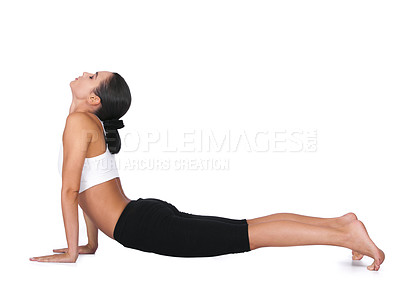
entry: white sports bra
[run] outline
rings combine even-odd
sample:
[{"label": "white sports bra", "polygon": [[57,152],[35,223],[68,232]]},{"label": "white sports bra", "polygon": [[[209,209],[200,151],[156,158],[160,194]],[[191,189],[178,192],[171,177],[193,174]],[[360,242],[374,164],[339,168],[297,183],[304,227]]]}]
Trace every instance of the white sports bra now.
[{"label": "white sports bra", "polygon": [[[115,154],[111,154],[106,144],[106,150],[104,153],[94,157],[86,158],[84,164],[82,171],[80,185],[79,193],[83,192],[91,187],[102,183],[110,180],[119,176],[118,170],[115,161]],[[62,176],[63,154],[63,143],[61,142],[59,153],[58,164],[58,169],[60,176]],[[99,119],[103,127],[103,131],[105,135],[104,123]]]}]

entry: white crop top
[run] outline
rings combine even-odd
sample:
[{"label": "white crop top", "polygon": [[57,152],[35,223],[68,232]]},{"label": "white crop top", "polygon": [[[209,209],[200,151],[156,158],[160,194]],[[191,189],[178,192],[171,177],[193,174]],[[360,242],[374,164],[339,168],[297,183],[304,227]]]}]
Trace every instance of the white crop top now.
[{"label": "white crop top", "polygon": [[[104,153],[94,157],[89,158],[85,158],[84,166],[83,167],[81,177],[79,193],[80,193],[91,187],[102,183],[120,176],[115,162],[115,154],[111,154],[106,144],[106,150]],[[63,143],[61,142],[59,153],[58,164],[58,170],[61,177],[62,175],[63,153]],[[105,135],[104,123],[99,119],[103,127],[103,131]]]}]

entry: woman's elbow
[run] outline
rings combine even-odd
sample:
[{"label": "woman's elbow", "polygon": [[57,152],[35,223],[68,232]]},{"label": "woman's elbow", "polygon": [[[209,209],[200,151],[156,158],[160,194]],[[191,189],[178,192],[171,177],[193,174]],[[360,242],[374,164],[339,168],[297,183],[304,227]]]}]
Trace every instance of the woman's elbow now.
[{"label": "woman's elbow", "polygon": [[72,187],[63,187],[61,190],[61,200],[77,200],[79,193],[79,189]]}]

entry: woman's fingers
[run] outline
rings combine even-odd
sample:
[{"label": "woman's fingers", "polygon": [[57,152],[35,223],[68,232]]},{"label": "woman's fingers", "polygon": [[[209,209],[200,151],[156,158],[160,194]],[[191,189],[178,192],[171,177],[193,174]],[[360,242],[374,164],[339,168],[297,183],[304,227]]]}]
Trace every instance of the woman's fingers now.
[{"label": "woman's fingers", "polygon": [[75,263],[77,259],[77,255],[70,255],[67,253],[64,253],[60,254],[49,255],[45,256],[35,257],[30,258],[31,261],[44,262],[51,262],[70,263]]},{"label": "woman's fingers", "polygon": [[33,261],[49,261],[53,255],[47,255],[47,256],[31,257],[30,260]]},{"label": "woman's fingers", "polygon": [[[48,256],[32,257],[29,259],[32,261],[54,261],[54,259],[58,259],[62,258],[54,255],[46,255]],[[78,249],[78,253],[81,254],[93,254],[95,253],[97,248],[95,249],[92,248],[87,245],[83,246],[79,246]],[[53,252],[57,253],[66,254],[68,253],[68,248],[61,248],[59,249],[53,249]]]}]

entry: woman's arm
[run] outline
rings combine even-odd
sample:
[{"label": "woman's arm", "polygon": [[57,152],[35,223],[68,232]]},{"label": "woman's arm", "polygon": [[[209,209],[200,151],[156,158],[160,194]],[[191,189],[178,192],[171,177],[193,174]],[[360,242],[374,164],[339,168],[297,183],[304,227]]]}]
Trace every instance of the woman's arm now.
[{"label": "woman's arm", "polygon": [[83,212],[84,218],[86,223],[88,240],[88,246],[94,251],[96,251],[98,247],[98,229],[96,226],[86,214],[87,213]]},{"label": "woman's arm", "polygon": [[62,179],[62,190],[61,194],[62,210],[66,235],[68,247],[68,253],[72,256],[78,256],[78,239],[79,235],[78,212],[78,197],[80,186],[81,175],[88,147],[91,140],[93,130],[91,130],[91,118],[82,112],[76,112],[68,115],[65,128],[63,135],[63,156]]},{"label": "woman's arm", "polygon": [[[78,247],[79,251],[79,254],[94,254],[96,251],[98,247],[98,230],[97,226],[93,223],[89,216],[88,216],[82,209],[87,229],[88,241],[87,245],[83,245]],[[68,252],[68,248],[62,248],[60,249],[54,249],[53,252],[60,253],[64,253]]]},{"label": "woman's arm", "polygon": [[30,258],[32,260],[42,262],[76,262],[79,254],[78,238],[79,233],[78,214],[78,198],[82,171],[88,148],[92,138],[93,132],[96,132],[95,125],[91,117],[84,112],[75,112],[69,114],[66,120],[66,124],[63,135],[63,155],[62,178],[61,201],[62,211],[67,241],[68,249],[61,254],[50,255]]}]

